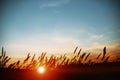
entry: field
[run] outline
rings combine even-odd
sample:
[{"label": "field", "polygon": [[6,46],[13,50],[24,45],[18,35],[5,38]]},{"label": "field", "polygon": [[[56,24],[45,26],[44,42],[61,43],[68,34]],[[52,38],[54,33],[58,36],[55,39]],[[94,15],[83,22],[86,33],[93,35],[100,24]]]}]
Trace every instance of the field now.
[{"label": "field", "polygon": [[[75,56],[72,57],[74,58],[69,58],[65,55],[64,55],[57,57],[53,55],[52,56],[48,58],[46,55],[46,53],[42,53],[37,59],[36,56],[37,55],[30,56],[30,54],[26,55],[28,56],[21,62],[19,59],[17,62],[12,63],[7,66],[6,64],[8,63],[11,58],[10,59],[7,55],[6,57],[6,53],[2,47],[2,49],[0,59],[0,80],[119,80],[120,78],[120,60],[118,59],[116,59],[116,61],[109,62],[109,60],[110,56],[107,56],[106,47],[103,48],[103,52],[99,54],[96,58],[96,63],[95,61],[93,62],[90,58],[89,60],[90,53],[81,53],[81,48],[78,52],[78,53],[76,52],[78,48],[79,47],[76,47],[73,53]],[[38,68],[42,66],[43,68],[44,66],[45,72],[43,73],[38,72]],[[97,60],[100,60],[100,62],[97,62]]]}]

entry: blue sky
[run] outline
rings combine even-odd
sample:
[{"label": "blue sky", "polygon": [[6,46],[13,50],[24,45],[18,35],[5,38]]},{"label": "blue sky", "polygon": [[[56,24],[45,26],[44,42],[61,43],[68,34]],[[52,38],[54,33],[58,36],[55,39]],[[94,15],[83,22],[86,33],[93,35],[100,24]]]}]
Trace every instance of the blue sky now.
[{"label": "blue sky", "polygon": [[7,51],[12,55],[22,55],[28,52],[39,52],[46,51],[49,53],[64,53],[73,51],[76,46],[77,46],[81,47],[87,50],[92,49],[102,48],[105,46],[112,48],[119,44],[118,43],[120,39],[118,35],[120,32],[119,25],[120,27],[119,18],[120,9],[119,11],[119,5],[117,1],[116,2],[111,0],[4,0],[3,2],[2,0],[1,11],[2,11],[1,16],[1,21],[0,21],[2,25],[1,30],[1,39],[0,43],[1,45],[0,47],[4,46]]}]

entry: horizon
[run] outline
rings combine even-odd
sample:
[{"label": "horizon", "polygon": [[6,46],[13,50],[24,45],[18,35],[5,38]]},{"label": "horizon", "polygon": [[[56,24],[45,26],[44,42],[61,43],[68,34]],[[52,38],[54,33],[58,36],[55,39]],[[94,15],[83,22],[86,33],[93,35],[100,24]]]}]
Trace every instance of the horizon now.
[{"label": "horizon", "polygon": [[46,0],[28,0],[30,1],[24,0],[25,1],[14,0],[8,1],[10,0],[3,0],[5,1],[0,1],[1,8],[0,8],[2,12],[0,16],[1,17],[0,21],[2,26],[0,28],[0,38],[1,36],[0,43],[0,49],[4,47],[7,52],[8,55],[18,57],[26,56],[27,53],[37,53],[46,52],[49,54],[60,54],[71,53],[73,52],[75,47],[77,46],[87,52],[91,51],[101,51],[105,45],[108,49],[108,52],[120,57],[119,50],[120,52],[120,36],[119,38],[120,31],[119,14],[120,12],[119,7],[119,3],[116,2],[111,0],[102,1],[88,0],[50,0],[52,1]]}]

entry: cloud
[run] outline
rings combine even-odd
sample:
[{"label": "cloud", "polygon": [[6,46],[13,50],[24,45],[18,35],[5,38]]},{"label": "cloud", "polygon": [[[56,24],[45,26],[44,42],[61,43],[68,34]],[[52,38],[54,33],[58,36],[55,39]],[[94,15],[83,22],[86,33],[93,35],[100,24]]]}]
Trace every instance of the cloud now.
[{"label": "cloud", "polygon": [[91,38],[94,39],[98,39],[103,38],[103,37],[102,33],[101,35],[92,35]]},{"label": "cloud", "polygon": [[61,36],[51,36],[49,37],[44,37],[40,38],[42,37],[27,38],[23,40],[19,40],[12,42],[12,41],[8,44],[10,45],[5,45],[7,48],[8,53],[12,54],[10,55],[15,55],[15,53],[23,55],[26,53],[30,52],[31,53],[48,52],[49,54],[53,53],[51,54],[62,53],[68,53],[72,52],[77,45],[80,44],[79,40],[72,38],[65,37]]},{"label": "cloud", "polygon": [[120,43],[119,45],[120,41],[119,39],[118,41],[117,41],[110,46],[111,50],[112,48],[111,53],[116,54],[120,57]]},{"label": "cloud", "polygon": [[40,5],[40,9],[41,8],[54,7],[56,7],[64,5],[69,3],[71,1],[69,0],[60,0],[58,1],[45,2]]}]

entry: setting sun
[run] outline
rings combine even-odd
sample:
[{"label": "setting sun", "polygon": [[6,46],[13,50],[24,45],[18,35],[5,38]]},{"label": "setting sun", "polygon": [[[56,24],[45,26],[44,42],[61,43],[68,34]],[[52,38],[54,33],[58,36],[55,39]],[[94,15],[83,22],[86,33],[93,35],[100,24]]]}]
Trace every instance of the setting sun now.
[{"label": "setting sun", "polygon": [[39,73],[44,73],[45,72],[45,68],[43,67],[39,67],[38,70]]}]

